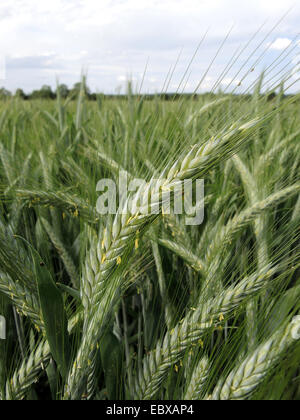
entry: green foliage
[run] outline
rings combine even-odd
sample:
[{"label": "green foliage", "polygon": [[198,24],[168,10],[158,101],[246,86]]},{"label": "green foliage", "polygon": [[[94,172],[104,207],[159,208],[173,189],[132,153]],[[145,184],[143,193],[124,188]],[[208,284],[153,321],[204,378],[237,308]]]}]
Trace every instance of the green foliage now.
[{"label": "green foliage", "polygon": [[69,93],[69,89],[67,85],[63,84],[60,85],[59,84],[56,90],[56,96],[57,96],[59,92],[61,97],[61,98],[66,99],[68,97]]},{"label": "green foliage", "polygon": [[[100,95],[97,102],[86,102],[89,92],[85,79],[69,93],[66,85],[57,86],[57,101],[19,101],[21,97],[0,103],[0,313],[6,316],[9,332],[6,343],[0,342],[0,399],[7,399],[127,399],[299,399],[300,395],[298,323],[300,294],[299,283],[300,159],[299,141],[300,137],[299,104],[296,97],[276,96],[275,103],[260,93],[265,79],[260,77],[254,95],[205,95],[164,99],[158,95],[153,98],[134,96],[129,84],[127,98],[115,100]],[[101,216],[96,211],[98,180],[109,177],[119,182],[120,170],[126,171],[129,178],[143,178],[147,183],[147,189],[133,193],[135,200],[153,194],[160,213],[154,216],[144,214]],[[162,209],[162,197],[154,194],[154,178],[164,178],[166,189],[179,180],[203,177],[205,181],[205,220],[201,226],[185,226],[185,215],[165,214]],[[35,97],[46,100],[55,94],[46,85]]]},{"label": "green foliage", "polygon": [[23,90],[19,88],[18,88],[15,93],[15,97],[21,99],[26,99],[26,96]]},{"label": "green foliage", "polygon": [[65,311],[63,297],[61,293],[55,284],[47,268],[37,252],[31,247],[31,253],[34,265],[34,271],[36,280],[42,319],[44,321],[46,337],[49,344],[51,354],[56,362],[64,379],[69,369],[71,352],[70,349],[70,343],[67,329],[68,323]]},{"label": "green foliage", "polygon": [[4,100],[10,98],[11,96],[11,92],[10,92],[6,89],[5,88],[1,88],[0,91],[0,100]]},{"label": "green foliage", "polygon": [[31,93],[30,98],[33,99],[47,99],[45,100],[54,99],[54,97],[55,97],[51,87],[47,85],[44,85],[40,90],[36,90]]}]

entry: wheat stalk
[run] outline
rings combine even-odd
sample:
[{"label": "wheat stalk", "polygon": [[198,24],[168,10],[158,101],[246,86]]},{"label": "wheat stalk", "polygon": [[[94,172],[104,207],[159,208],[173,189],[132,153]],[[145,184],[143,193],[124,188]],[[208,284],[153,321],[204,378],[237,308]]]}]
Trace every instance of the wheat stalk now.
[{"label": "wheat stalk", "polygon": [[165,320],[169,330],[171,326],[173,318],[173,310],[171,304],[169,300],[167,287],[162,264],[159,248],[156,242],[155,241],[151,241],[152,246],[152,250],[156,266],[159,284],[160,292],[162,300],[163,307],[165,312]]},{"label": "wheat stalk", "polygon": [[76,268],[72,258],[62,241],[50,224],[46,219],[42,218],[41,217],[41,221],[44,227],[54,246],[58,252],[65,266],[67,272],[72,282],[75,287],[79,287],[79,276]]},{"label": "wheat stalk", "polygon": [[205,384],[209,376],[210,363],[208,357],[204,356],[198,363],[194,369],[183,398],[183,400],[199,400],[205,392]]},{"label": "wheat stalk", "polygon": [[[263,83],[262,77],[254,96],[215,96],[211,103],[205,94],[167,102],[156,96],[152,101],[139,97],[136,102],[129,87],[128,104],[115,98],[91,104],[84,100],[85,82],[81,83],[77,105],[68,98],[63,105],[59,88],[57,106],[47,103],[11,99],[7,104],[0,100],[0,202],[0,336],[6,324],[6,340],[0,341],[0,399],[16,400],[30,398],[34,386],[40,398],[89,399],[225,399],[272,398],[297,399],[300,394],[297,378],[297,349],[288,333],[287,321],[298,311],[299,217],[299,106],[294,97],[284,97],[283,90],[273,100],[259,90]],[[13,234],[20,235],[45,260],[55,282],[65,281],[59,288],[68,318],[72,359],[67,377],[62,378],[58,369],[45,369],[53,357],[45,336],[54,336],[47,321],[47,332],[43,322],[31,252]],[[142,175],[145,184],[129,198],[139,206],[130,215],[122,199],[117,216],[102,217],[95,212],[96,180],[106,177],[108,171],[116,181],[125,171],[129,182]],[[185,226],[185,217],[168,214],[170,194],[172,205],[177,197],[173,190],[185,180],[205,177],[205,221],[198,227]],[[263,118],[229,126],[242,115],[249,117],[252,113]],[[298,317],[291,328],[294,338],[299,336]],[[286,372],[279,384],[273,373]],[[284,358],[288,349],[293,350],[292,357]],[[72,260],[75,254],[82,274]],[[236,60],[234,56],[222,76]],[[272,389],[268,389],[269,374],[272,381]],[[205,141],[211,134],[217,132],[217,136]],[[226,121],[228,129],[219,131]]]},{"label": "wheat stalk", "polygon": [[185,246],[179,243],[170,240],[158,238],[158,243],[171,251],[180,257],[192,268],[196,271],[202,273],[205,271],[206,266],[205,262],[196,255],[189,249]]},{"label": "wheat stalk", "polygon": [[38,346],[35,351],[31,352],[29,358],[23,361],[20,367],[8,381],[6,385],[6,400],[21,400],[25,398],[26,393],[33,383],[37,381],[40,375],[42,370],[45,370],[51,358],[50,353],[48,342],[43,340]]},{"label": "wheat stalk", "polygon": [[248,356],[244,360],[239,367],[235,368],[228,376],[224,383],[218,385],[212,395],[211,399],[216,400],[236,400],[249,398],[272,370],[272,369],[280,360],[289,347],[295,344],[299,338],[300,320],[289,323],[287,327],[281,329],[275,333],[271,338],[256,349]]},{"label": "wheat stalk", "polygon": [[178,362],[186,350],[194,344],[202,340],[205,333],[214,327],[214,322],[218,322],[226,316],[230,316],[233,310],[241,304],[245,300],[251,297],[264,287],[267,279],[271,278],[278,271],[279,267],[274,268],[260,272],[254,274],[240,282],[237,286],[229,288],[218,297],[205,303],[197,309],[191,310],[188,314],[171,332],[166,334],[165,338],[159,343],[155,351],[145,358],[143,365],[143,376],[136,381],[135,388],[135,397],[138,399],[150,399],[154,398],[172,365]]},{"label": "wheat stalk", "polygon": [[40,315],[39,305],[37,297],[29,290],[25,286],[19,282],[15,282],[7,275],[0,273],[0,292],[4,293],[13,303],[16,307],[20,315],[31,318],[29,319],[35,324],[38,329],[43,329],[43,322]]},{"label": "wheat stalk", "polygon": [[[37,382],[43,370],[45,371],[52,357],[49,345],[47,340],[43,339],[36,348],[36,349],[30,353],[29,357],[23,360],[20,367],[15,371],[11,378],[7,380],[6,387],[6,400],[21,400],[25,398],[27,392],[32,385]],[[68,330],[70,334],[82,318],[82,314],[80,312],[71,318],[68,325]]]},{"label": "wheat stalk", "polygon": [[248,225],[264,212],[277,206],[289,198],[297,194],[300,190],[300,184],[299,182],[284,189],[274,193],[265,199],[258,201],[235,216],[223,227],[219,228],[217,235],[213,239],[211,246],[207,250],[205,260],[211,260],[214,255],[219,252],[220,243],[225,245],[224,247],[232,242],[235,236]]},{"label": "wheat stalk", "polygon": [[[150,181],[147,188],[137,192],[135,199],[142,203],[149,203],[147,198],[152,197],[151,203],[142,208],[140,213],[130,216],[127,211],[120,210],[116,216],[111,231],[106,233],[102,241],[101,263],[100,272],[98,276],[99,280],[96,284],[92,294],[91,308],[86,323],[87,327],[71,373],[67,385],[66,396],[77,399],[82,396],[82,386],[95,357],[97,344],[101,338],[105,324],[116,298],[117,291],[121,285],[120,277],[109,284],[103,296],[103,283],[107,283],[107,280],[137,238],[140,232],[148,227],[156,218],[151,210],[162,208],[165,196],[163,192],[158,193]],[[163,172],[161,179],[167,179],[161,189],[168,192],[182,180],[204,175],[211,167],[230,156],[261,123],[261,120],[254,119],[246,124],[232,126],[228,131],[200,146],[194,146],[188,154],[182,159],[177,160],[171,168]]]}]

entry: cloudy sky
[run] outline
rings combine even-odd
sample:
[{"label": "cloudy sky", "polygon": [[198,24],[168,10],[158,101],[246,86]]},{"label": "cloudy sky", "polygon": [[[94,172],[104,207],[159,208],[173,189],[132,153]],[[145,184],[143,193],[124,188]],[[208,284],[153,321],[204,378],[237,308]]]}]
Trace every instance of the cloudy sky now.
[{"label": "cloudy sky", "polygon": [[[123,89],[127,79],[131,78],[139,90],[143,79],[143,91],[148,92],[160,91],[164,88],[170,91],[180,90],[193,91],[197,88],[207,90],[220,86],[224,89],[247,89],[263,69],[267,70],[266,84],[275,85],[282,75],[290,76],[292,67],[296,66],[288,83],[293,83],[298,79],[297,66],[300,55],[299,31],[300,13],[300,0],[87,0],[0,0],[0,84],[11,90],[21,87],[27,92],[46,84],[55,86],[56,78],[70,86],[79,80],[82,70],[88,73],[88,83],[93,90],[109,93]],[[199,44],[199,48],[193,62],[189,64]],[[170,73],[170,69],[177,63],[175,70]],[[292,5],[292,10],[284,17]],[[167,78],[172,72],[172,79]]]}]

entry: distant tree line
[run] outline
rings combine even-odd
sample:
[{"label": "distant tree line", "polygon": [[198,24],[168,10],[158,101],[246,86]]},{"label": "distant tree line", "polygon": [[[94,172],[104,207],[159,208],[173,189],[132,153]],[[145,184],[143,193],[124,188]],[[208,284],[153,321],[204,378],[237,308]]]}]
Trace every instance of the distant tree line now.
[{"label": "distant tree line", "polygon": [[[62,99],[76,99],[81,91],[88,100],[95,101],[102,97],[113,99],[125,99],[129,96],[136,97],[141,96],[146,100],[151,100],[157,97],[163,100],[176,100],[184,98],[190,98],[197,99],[200,95],[198,94],[182,93],[184,94],[173,93],[151,94],[135,95],[133,94],[129,83],[127,94],[117,94],[115,95],[111,94],[107,95],[94,93],[89,88],[84,80],[83,82],[76,83],[70,90],[66,84],[61,84],[54,90],[48,85],[44,85],[41,89],[32,91],[31,93],[27,94],[21,89],[16,90],[15,94],[13,94],[5,88],[0,88],[0,100],[5,100],[13,97],[22,99],[23,100],[33,100],[37,99],[41,100],[55,100],[59,94]],[[275,92],[266,94],[268,100],[272,100],[277,96]],[[201,96],[208,96],[212,98],[218,96],[218,94],[210,93],[201,94]],[[234,95],[239,97],[243,96],[246,100],[252,98],[251,93],[246,95]]]},{"label": "distant tree line", "polygon": [[0,100],[11,98],[12,96],[25,100],[40,99],[44,99],[49,100],[58,98],[57,97],[60,93],[61,98],[65,99],[69,97],[77,97],[82,89],[84,93],[89,99],[96,100],[97,98],[97,94],[91,92],[87,85],[80,82],[74,85],[70,90],[67,85],[63,84],[58,85],[56,89],[52,90],[51,86],[47,85],[43,85],[40,90],[35,90],[28,94],[27,94],[21,89],[17,89],[14,95],[11,92],[4,88],[0,88]]}]

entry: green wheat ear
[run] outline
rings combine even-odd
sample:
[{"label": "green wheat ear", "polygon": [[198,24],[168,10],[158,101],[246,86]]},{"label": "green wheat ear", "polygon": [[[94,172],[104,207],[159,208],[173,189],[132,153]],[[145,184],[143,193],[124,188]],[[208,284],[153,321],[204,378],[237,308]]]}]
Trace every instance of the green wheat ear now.
[{"label": "green wheat ear", "polygon": [[[69,93],[58,84],[55,100],[23,100],[21,92],[5,101],[0,98],[0,313],[7,323],[6,340],[0,340],[0,400],[48,399],[57,400],[232,400],[269,399],[298,400],[300,396],[299,380],[300,294],[299,268],[300,176],[300,146],[299,95],[287,95],[292,73],[289,65],[279,70],[283,57],[292,61],[293,43],[239,96],[236,87],[214,94],[241,56],[239,49],[232,57],[209,94],[168,97],[164,95],[135,95],[131,83],[124,98],[99,95],[93,102],[85,78]],[[146,182],[130,194],[142,207],[131,216],[120,208],[115,215],[99,215],[96,210],[98,180],[108,178],[118,181],[120,172]],[[184,180],[205,179],[204,220],[200,226],[186,226],[186,214],[166,214],[164,204],[172,188]],[[253,49],[237,76],[244,87],[248,76],[256,73],[250,60],[258,55],[261,45]],[[165,79],[166,91],[176,70],[176,65]],[[177,89],[182,89],[190,69],[191,62]],[[164,181],[161,190],[157,191],[157,178]],[[251,46],[254,36],[241,51]]]},{"label": "green wheat ear", "polygon": [[[101,247],[100,270],[97,274],[97,281],[92,292],[91,309],[86,322],[87,333],[84,338],[81,345],[69,379],[66,393],[68,397],[77,399],[82,391],[78,385],[82,383],[89,370],[89,366],[93,365],[96,353],[95,343],[101,340],[108,314],[107,310],[115,301],[118,290],[123,284],[110,278],[117,264],[118,259],[122,260],[136,239],[138,233],[148,227],[157,218],[152,215],[145,216],[143,211],[132,216],[127,213],[121,215],[121,209],[114,219],[111,231],[105,231],[104,237],[100,239]],[[177,181],[204,175],[210,169],[234,153],[251,133],[259,127],[262,121],[257,119],[241,125],[235,124],[218,137],[212,139],[200,146],[195,146],[188,152],[186,156],[176,161],[170,169],[166,168],[163,172],[167,177],[163,189],[169,190]],[[163,193],[157,194],[156,203],[152,196],[155,190],[155,185],[150,182],[144,191],[140,189],[136,194],[142,204],[148,201],[144,197],[152,197],[150,206],[161,208],[163,203]],[[105,291],[105,284],[108,284]]]},{"label": "green wheat ear", "polygon": [[284,355],[284,354],[291,346],[296,345],[299,338],[300,319],[295,322],[292,322],[286,327],[277,332],[267,341],[259,347],[243,361],[241,365],[230,373],[224,384],[217,387],[211,398],[213,399],[230,400],[245,399],[251,396],[259,385],[271,371]]}]

